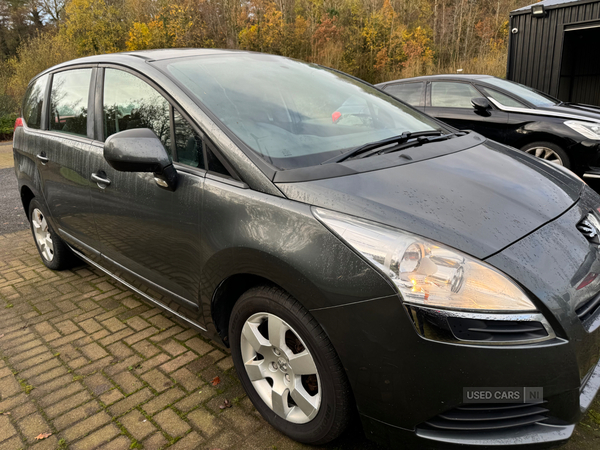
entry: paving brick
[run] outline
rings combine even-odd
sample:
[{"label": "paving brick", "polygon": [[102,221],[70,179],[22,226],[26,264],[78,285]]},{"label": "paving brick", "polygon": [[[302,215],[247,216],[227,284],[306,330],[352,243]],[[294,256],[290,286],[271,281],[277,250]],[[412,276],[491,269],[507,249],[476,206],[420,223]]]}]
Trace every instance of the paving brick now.
[{"label": "paving brick", "polygon": [[[94,430],[110,422],[111,419],[109,415],[102,411],[88,418],[73,425],[65,430],[61,433],[68,442],[82,438]],[[118,428],[117,433],[118,435]]]},{"label": "paving brick", "polygon": [[181,327],[177,326],[175,326],[159,333],[159,334],[153,336],[149,339],[153,342],[160,342],[173,336],[180,333],[182,329]]},{"label": "paving brick", "polygon": [[15,395],[21,392],[21,388],[19,384],[15,378],[11,375],[0,379],[0,398],[5,399],[10,396]]},{"label": "paving brick", "polygon": [[104,328],[97,322],[92,318],[86,320],[85,321],[79,322],[79,326],[87,333],[90,334],[102,329]]},{"label": "paving brick", "polygon": [[138,307],[142,304],[140,302],[131,297],[127,297],[120,300],[122,304],[128,308],[133,309]]},{"label": "paving brick", "polygon": [[18,373],[19,378],[28,379],[38,375],[49,371],[61,365],[60,361],[56,358],[51,358],[51,359],[28,369]]},{"label": "paving brick", "polygon": [[100,411],[101,409],[97,402],[92,401],[78,407],[53,419],[53,423],[57,430],[62,430],[69,426],[80,422],[84,420],[88,417]]},{"label": "paving brick", "polygon": [[217,363],[217,367],[222,370],[225,371],[230,369],[234,367],[233,361],[231,356],[230,356],[223,359]]},{"label": "paving brick", "polygon": [[172,387],[174,382],[156,369],[155,369],[148,372],[140,377],[145,381],[157,392],[161,392]]},{"label": "paving brick", "polygon": [[63,321],[56,324],[56,328],[64,335],[68,335],[76,332],[80,330],[79,329],[76,324],[69,320],[65,320],[67,321]]},{"label": "paving brick", "polygon": [[156,346],[146,340],[142,340],[132,346],[134,350],[141,354],[146,358],[149,358],[161,351]]},{"label": "paving brick", "polygon": [[155,397],[146,404],[142,406],[143,410],[152,415],[172,404],[186,395],[182,390],[177,388],[173,388]]},{"label": "paving brick", "polygon": [[142,440],[156,431],[156,427],[143,415],[138,410],[134,410],[119,419],[122,424],[136,440],[140,441]]},{"label": "paving brick", "polygon": [[161,366],[161,370],[168,372],[172,372],[187,364],[197,358],[196,354],[190,351],[185,353],[172,360],[167,362]]},{"label": "paving brick", "polygon": [[20,430],[24,437],[28,440],[32,440],[41,433],[47,432],[51,432],[50,427],[39,413],[35,413],[28,416],[18,420],[18,426]]},{"label": "paving brick", "polygon": [[171,355],[173,356],[177,356],[181,354],[186,352],[187,349],[182,345],[173,340],[168,340],[164,342],[162,342],[159,344],[161,348]]},{"label": "paving brick", "polygon": [[169,443],[159,431],[148,438],[143,441],[143,446],[145,450],[158,450],[163,448]]},{"label": "paving brick", "polygon": [[127,320],[126,324],[132,328],[136,331],[140,331],[150,326],[150,324],[141,318],[137,316],[135,316],[128,320]]},{"label": "paving brick", "polygon": [[115,416],[118,416],[144,403],[149,399],[153,397],[153,395],[149,389],[145,388],[140,391],[135,393],[116,403],[109,407],[110,413]]},{"label": "paving brick", "polygon": [[113,376],[113,380],[122,391],[126,394],[130,394],[142,388],[143,386],[142,382],[128,371],[119,373]]},{"label": "paving brick", "polygon": [[210,413],[205,410],[200,408],[189,413],[187,417],[192,424],[206,437],[211,437],[222,430],[225,426],[222,420],[219,419]]},{"label": "paving brick", "polygon": [[21,439],[17,437],[13,437],[13,438],[7,440],[0,443],[0,450],[11,450],[20,449],[23,447],[22,444]]},{"label": "paving brick", "polygon": [[98,396],[107,391],[113,388],[113,384],[105,376],[100,373],[96,373],[96,374],[89,376],[84,379],[84,383],[93,394],[94,396]]},{"label": "paving brick", "polygon": [[96,343],[93,342],[85,346],[80,349],[83,354],[89,359],[93,361],[100,359],[108,355],[106,351]]},{"label": "paving brick", "polygon": [[38,400],[39,404],[43,407],[48,407],[53,405],[59,402],[84,389],[84,387],[78,382],[72,382],[67,385],[63,388],[42,397]]},{"label": "paving brick", "polygon": [[[143,361],[138,355],[133,355],[125,359],[110,365],[103,370],[109,376],[113,376],[123,371],[132,370],[137,367]],[[115,362],[120,360],[115,358]]]},{"label": "paving brick", "polygon": [[125,344],[130,345],[130,346],[143,339],[145,339],[150,336],[156,333],[157,329],[153,327],[149,327],[124,339]]},{"label": "paving brick", "polygon": [[92,433],[88,436],[81,440],[73,444],[71,447],[74,450],[89,450],[96,449],[100,446],[109,442],[111,439],[120,434],[120,430],[113,424],[109,424],[97,431]]},{"label": "paving brick", "polygon": [[139,370],[142,373],[150,370],[161,365],[171,359],[168,355],[164,353],[160,353],[148,360],[143,362]]},{"label": "paving brick", "polygon": [[198,449],[199,445],[205,440],[195,432],[191,432],[172,446],[168,448],[171,450],[193,450]]},{"label": "paving brick", "polygon": [[133,355],[133,350],[121,342],[116,342],[108,346],[107,349],[111,354],[119,359],[124,359],[132,355]]},{"label": "paving brick", "polygon": [[101,401],[106,405],[110,405],[123,398],[124,398],[124,396],[118,389],[114,388],[112,390],[108,391],[103,394],[99,396],[100,401]]},{"label": "paving brick", "polygon": [[154,416],[154,419],[161,428],[164,431],[168,434],[173,437],[181,436],[190,429],[190,426],[179,417],[172,409],[166,409]]},{"label": "paving brick", "polygon": [[10,423],[8,416],[0,415],[0,442],[10,438],[18,433]]},{"label": "paving brick", "polygon": [[[131,449],[132,443],[128,437],[124,436],[120,436],[99,448],[101,450],[127,450]],[[147,450],[147,447],[143,447],[146,449]]]},{"label": "paving brick", "polygon": [[197,337],[185,341],[185,345],[198,354],[203,355],[208,353],[215,349],[214,347]]},{"label": "paving brick", "polygon": [[86,391],[80,391],[74,395],[52,405],[46,408],[45,409],[46,415],[50,418],[54,418],[82,404],[87,402],[92,399],[91,395]]},{"label": "paving brick", "polygon": [[146,320],[148,320],[148,321],[159,329],[167,329],[174,325],[175,325],[175,323],[167,318],[163,315],[162,314],[158,314]]},{"label": "paving brick", "polygon": [[174,407],[178,410],[183,412],[187,412],[197,407],[206,401],[217,395],[216,388],[208,385],[204,385],[199,389],[188,395],[182,400],[175,404]]},{"label": "paving brick", "polygon": [[195,390],[205,383],[201,379],[186,368],[182,368],[172,373],[171,376],[177,382],[187,391]]},{"label": "paving brick", "polygon": [[102,325],[109,329],[112,332],[116,332],[126,327],[126,325],[115,317],[110,317],[112,318],[106,320],[106,321],[102,322]]}]

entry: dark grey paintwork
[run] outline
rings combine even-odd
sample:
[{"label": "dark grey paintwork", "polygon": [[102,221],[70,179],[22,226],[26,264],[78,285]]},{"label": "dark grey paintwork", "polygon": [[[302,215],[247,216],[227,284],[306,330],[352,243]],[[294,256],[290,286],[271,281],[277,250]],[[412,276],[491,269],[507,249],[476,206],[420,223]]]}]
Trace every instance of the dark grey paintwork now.
[{"label": "dark grey paintwork", "polygon": [[[569,173],[473,134],[396,153],[343,163],[317,173],[297,172],[287,178],[274,170],[274,183],[232,139],[195,103],[150,62],[154,59],[216,53],[212,51],[182,50],[91,57],[68,64],[97,65],[95,83],[100,86],[103,65],[126,68],[152,81],[171,103],[187,113],[196,126],[212,140],[235,173],[228,177],[174,163],[179,183],[173,192],[157,186],[152,173],[117,172],[103,157],[100,93],[92,99],[89,117],[95,124],[84,139],[45,130],[17,129],[14,140],[15,168],[25,206],[32,195],[46,202],[52,227],[85,257],[144,292],[149,292],[153,299],[190,320],[210,337],[220,337],[227,343],[228,314],[240,294],[256,284],[275,283],[297,298],[323,326],[339,355],[348,376],[367,435],[376,439],[439,448],[442,442],[519,444],[533,439],[552,444],[569,438],[586,402],[578,395],[582,377],[598,361],[600,312],[586,330],[573,311],[597,286],[574,291],[580,280],[599,267],[598,252],[574,227],[588,211],[600,207],[600,198]],[[542,344],[497,347],[450,344],[424,339],[415,330],[394,284],[312,216],[313,205],[341,211],[423,235],[484,259],[519,282],[551,323],[558,337]],[[418,427],[423,422],[462,403],[462,386],[543,386],[552,415],[563,422],[552,428],[540,426],[510,437],[500,432],[485,435],[429,435]],[[588,396],[598,390],[598,380],[593,376],[586,386]],[[109,185],[90,180],[94,172],[111,181]],[[35,154],[46,150],[49,161],[44,166]]]}]

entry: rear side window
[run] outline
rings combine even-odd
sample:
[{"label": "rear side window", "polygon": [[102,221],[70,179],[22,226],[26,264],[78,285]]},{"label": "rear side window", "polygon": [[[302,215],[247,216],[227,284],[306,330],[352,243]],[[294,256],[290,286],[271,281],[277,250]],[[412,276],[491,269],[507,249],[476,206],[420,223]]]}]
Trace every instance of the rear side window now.
[{"label": "rear side window", "polygon": [[512,107],[527,108],[527,106],[520,102],[504,94],[492,89],[480,87],[484,92],[489,97],[496,101],[502,105],[508,107]]},{"label": "rear side window", "polygon": [[51,98],[51,112],[49,129],[53,130],[81,136],[87,136],[87,115],[89,91],[92,69],[75,69],[54,74],[52,81]]},{"label": "rear side window", "polygon": [[415,107],[423,107],[423,88],[424,84],[421,82],[414,82],[412,83],[399,83],[385,86],[385,92]]},{"label": "rear side window", "polygon": [[24,99],[22,110],[23,111],[22,115],[26,125],[30,128],[37,129],[41,129],[41,119],[43,107],[43,102],[49,75],[44,75],[36,80],[33,84],[30,85],[26,92]]},{"label": "rear side window", "polygon": [[437,107],[460,108],[467,108],[472,109],[471,99],[482,96],[471,84],[455,82],[432,82],[431,89],[431,107]]},{"label": "rear side window", "polygon": [[139,128],[148,128],[154,131],[171,157],[170,120],[170,107],[168,101],[151,86],[134,75],[120,70],[107,68],[105,72],[103,108],[105,138],[124,130]]}]

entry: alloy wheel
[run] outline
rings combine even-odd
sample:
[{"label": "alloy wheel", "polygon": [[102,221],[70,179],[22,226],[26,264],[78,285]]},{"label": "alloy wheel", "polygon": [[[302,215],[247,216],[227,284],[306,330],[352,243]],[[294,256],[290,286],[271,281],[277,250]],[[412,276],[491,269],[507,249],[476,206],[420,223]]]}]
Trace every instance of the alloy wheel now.
[{"label": "alloy wheel", "polygon": [[564,164],[560,156],[553,150],[547,147],[537,146],[524,150],[528,153],[545,160],[552,163],[563,166]]},{"label": "alloy wheel", "polygon": [[279,416],[292,423],[300,424],[309,422],[318,414],[322,399],[321,386],[314,358],[296,331],[282,319],[272,314],[262,312],[253,315],[246,320],[242,329],[240,347],[245,369],[250,380],[256,391],[267,406]]},{"label": "alloy wheel", "polygon": [[42,256],[48,261],[52,261],[54,257],[54,244],[50,233],[48,224],[44,215],[38,208],[34,208],[32,215],[32,222],[34,231],[34,235]]}]

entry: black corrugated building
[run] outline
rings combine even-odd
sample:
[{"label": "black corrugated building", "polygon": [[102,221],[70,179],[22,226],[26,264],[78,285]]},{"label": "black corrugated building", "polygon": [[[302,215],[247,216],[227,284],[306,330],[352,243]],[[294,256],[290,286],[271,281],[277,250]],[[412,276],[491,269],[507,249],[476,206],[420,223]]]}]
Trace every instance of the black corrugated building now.
[{"label": "black corrugated building", "polygon": [[527,85],[565,101],[596,105],[600,105],[600,0],[545,0],[511,12],[507,70],[507,79]]}]

